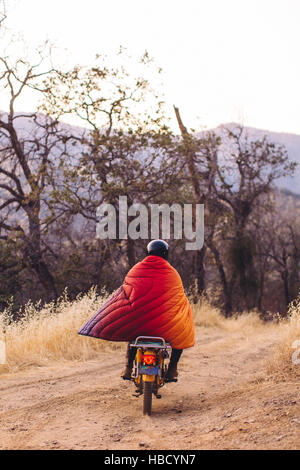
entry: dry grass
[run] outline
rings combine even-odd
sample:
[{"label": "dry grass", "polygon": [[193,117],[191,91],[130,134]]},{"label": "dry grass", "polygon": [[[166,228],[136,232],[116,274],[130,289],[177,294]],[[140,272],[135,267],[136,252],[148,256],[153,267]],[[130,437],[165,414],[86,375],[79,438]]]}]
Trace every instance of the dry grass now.
[{"label": "dry grass", "polygon": [[[300,376],[300,364],[294,362],[300,360],[300,293],[298,298],[290,304],[288,320],[283,321],[279,324],[280,332],[281,332],[277,350],[272,359],[267,362],[267,374],[275,380],[280,381],[284,381],[294,379],[299,380]],[[294,361],[292,360],[294,354]]]},{"label": "dry grass", "polygon": [[[56,307],[52,304],[45,305],[42,309],[29,303],[22,312],[23,316],[20,322],[7,322],[10,311],[0,312],[0,340],[5,341],[7,363],[4,370],[14,371],[32,365],[41,366],[54,361],[73,360],[87,360],[97,356],[99,352],[105,348],[125,348],[124,343],[112,343],[78,335],[77,333],[80,328],[97,310],[107,297],[105,294],[97,295],[95,289],[91,289],[87,294],[79,296],[76,300],[70,301],[65,294],[58,300]],[[280,322],[276,324],[265,324],[256,312],[246,313],[226,319],[217,308],[211,306],[206,299],[202,299],[199,303],[193,306],[195,325],[207,328],[219,328],[229,333],[231,342],[235,336],[246,336],[258,333],[269,335],[276,330],[276,336],[280,338],[277,353],[267,365],[268,374],[278,378],[291,373],[298,373],[299,367],[293,365],[291,358],[294,351],[291,346],[295,340],[300,340],[300,296],[290,308],[289,320]]]},{"label": "dry grass", "polygon": [[265,370],[260,377],[263,381],[267,380],[271,380],[279,382],[283,381],[294,380],[298,381],[300,376],[300,363],[294,363],[292,359],[294,353],[294,359],[300,361],[300,295],[290,305],[287,319],[282,319],[277,322],[264,323],[257,312],[246,312],[240,315],[235,315],[226,319],[217,308],[211,306],[205,298],[193,307],[194,313],[195,325],[202,327],[213,328],[219,328],[231,334],[228,340],[233,343],[236,336],[255,337],[255,335],[265,336],[267,341],[273,339],[276,345],[274,355],[266,361]]},{"label": "dry grass", "polygon": [[77,333],[80,328],[97,310],[106,299],[105,295],[100,296],[96,294],[95,289],[91,289],[86,295],[82,295],[72,302],[64,295],[60,298],[56,306],[49,304],[40,309],[38,305],[34,306],[30,303],[24,308],[22,321],[7,324],[7,319],[9,312],[5,311],[0,316],[0,340],[5,341],[6,347],[6,358],[7,362],[6,369],[12,371],[30,365],[43,365],[52,361],[63,360],[87,360],[95,356],[95,354],[104,348],[107,342],[78,335]]},{"label": "dry grass", "polygon": [[220,328],[229,332],[243,332],[248,333],[259,328],[265,327],[265,323],[262,321],[257,312],[245,312],[239,315],[234,315],[228,319],[224,317],[218,308],[214,307],[204,298],[193,307],[195,324],[196,326]]}]

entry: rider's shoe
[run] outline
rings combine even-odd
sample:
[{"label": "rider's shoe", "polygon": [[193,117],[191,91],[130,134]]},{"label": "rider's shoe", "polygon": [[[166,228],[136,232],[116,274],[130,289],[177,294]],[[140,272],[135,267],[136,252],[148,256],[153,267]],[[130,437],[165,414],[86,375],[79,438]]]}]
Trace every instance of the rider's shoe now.
[{"label": "rider's shoe", "polygon": [[125,380],[131,380],[132,376],[132,372],[134,360],[136,352],[136,350],[130,347],[130,343],[128,343],[126,354],[126,358],[125,367],[121,374],[121,377]]},{"label": "rider's shoe", "polygon": [[132,372],[132,368],[128,366],[127,365],[123,371],[122,370],[121,377],[125,380],[131,380]]},{"label": "rider's shoe", "polygon": [[175,368],[171,367],[173,368],[168,368],[165,378],[165,382],[177,382],[178,373],[177,368]]}]

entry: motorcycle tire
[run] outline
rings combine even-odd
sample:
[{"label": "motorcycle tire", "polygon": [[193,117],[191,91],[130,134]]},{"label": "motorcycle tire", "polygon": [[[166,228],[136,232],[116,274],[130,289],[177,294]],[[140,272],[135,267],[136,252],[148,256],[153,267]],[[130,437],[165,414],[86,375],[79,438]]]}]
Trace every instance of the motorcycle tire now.
[{"label": "motorcycle tire", "polygon": [[152,411],[152,392],[153,382],[144,382],[144,386],[143,405],[143,414],[146,415],[150,416]]}]

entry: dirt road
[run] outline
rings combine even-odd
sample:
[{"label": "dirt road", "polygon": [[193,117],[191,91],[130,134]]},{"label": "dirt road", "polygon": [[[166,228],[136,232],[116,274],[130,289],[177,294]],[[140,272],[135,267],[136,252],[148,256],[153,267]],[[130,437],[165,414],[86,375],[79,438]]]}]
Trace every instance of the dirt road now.
[{"label": "dirt road", "polygon": [[227,332],[221,329],[197,327],[197,346],[184,352],[180,363],[178,383],[167,384],[162,390],[162,400],[153,400],[153,416],[142,417],[142,397],[133,397],[134,386],[118,378],[124,359],[124,351],[105,352],[96,360],[86,362],[62,363],[47,367],[33,368],[13,374],[0,374],[0,449],[179,449],[295,449],[300,447],[300,425],[299,388],[296,382],[276,383],[264,380],[266,358],[273,354],[277,339],[275,329],[267,334],[264,330],[251,334]]}]

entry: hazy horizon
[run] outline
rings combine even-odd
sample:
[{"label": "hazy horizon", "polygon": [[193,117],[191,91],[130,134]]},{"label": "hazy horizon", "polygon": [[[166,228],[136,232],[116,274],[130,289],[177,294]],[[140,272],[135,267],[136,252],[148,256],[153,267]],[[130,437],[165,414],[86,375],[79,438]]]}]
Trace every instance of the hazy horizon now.
[{"label": "hazy horizon", "polygon": [[[119,0],[106,3],[93,0],[86,0],[84,6],[77,0],[71,2],[54,0],[50,2],[7,0],[7,26],[16,33],[20,32],[32,50],[46,38],[58,45],[61,60],[75,64],[91,63],[96,53],[112,54],[122,44],[132,55],[141,54],[146,48],[162,68],[165,97],[174,128],[176,124],[172,111],[173,104],[179,107],[185,125],[189,128],[199,129],[204,126],[212,128],[227,122],[239,122],[247,126],[275,132],[300,134],[298,111],[300,104],[299,84],[300,74],[300,63],[296,60],[300,35],[298,24],[300,5],[296,0],[276,0],[272,2],[265,0],[233,0],[189,1],[184,6],[178,0],[147,3],[134,0],[127,4]],[[24,101],[23,108],[29,109],[29,103]]]}]

